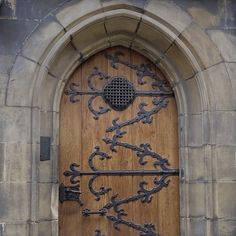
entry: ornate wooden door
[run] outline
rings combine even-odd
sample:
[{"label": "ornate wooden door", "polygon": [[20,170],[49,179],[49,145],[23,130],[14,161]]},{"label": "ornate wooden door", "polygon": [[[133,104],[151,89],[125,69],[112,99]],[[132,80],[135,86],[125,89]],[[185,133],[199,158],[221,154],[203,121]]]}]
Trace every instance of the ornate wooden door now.
[{"label": "ornate wooden door", "polygon": [[75,71],[67,85],[61,101],[60,118],[60,179],[59,230],[61,236],[158,236],[179,236],[179,204],[177,118],[176,105],[173,92],[161,72],[148,60],[135,51],[120,47],[114,47],[97,54],[86,61]]}]

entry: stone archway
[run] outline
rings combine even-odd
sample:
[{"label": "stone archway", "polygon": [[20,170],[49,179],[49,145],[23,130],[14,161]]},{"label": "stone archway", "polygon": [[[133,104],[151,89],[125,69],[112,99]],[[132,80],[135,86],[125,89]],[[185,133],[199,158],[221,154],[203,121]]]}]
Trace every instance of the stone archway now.
[{"label": "stone archway", "polygon": [[[213,85],[213,81],[216,71],[225,75],[226,85],[227,87],[227,74],[224,66],[220,65],[221,57],[217,49],[197,24],[193,23],[190,17],[174,4],[168,3],[158,4],[153,1],[143,8],[138,5],[120,4],[115,1],[105,3],[101,6],[97,1],[87,5],[82,1],[64,9],[57,14],[57,19],[60,24],[55,21],[42,23],[36,31],[29,38],[22,49],[22,54],[17,57],[13,68],[7,90],[6,105],[10,107],[22,107],[27,108],[30,115],[31,124],[30,129],[30,138],[32,157],[31,212],[30,218],[31,222],[37,222],[41,219],[57,220],[57,175],[58,121],[59,103],[62,91],[67,80],[76,67],[90,56],[101,50],[112,46],[119,45],[132,48],[147,57],[160,68],[170,82],[175,92],[178,105],[180,154],[182,171],[181,194],[181,214],[182,220],[181,231],[187,235],[191,235],[192,226],[199,224],[204,233],[210,235],[207,230],[211,227],[214,210],[211,155],[212,151],[211,142],[214,137],[211,129],[213,125],[210,120],[213,111],[225,103],[214,96],[214,90],[221,89]],[[40,136],[48,136],[52,138],[51,149],[52,156],[50,163],[39,163],[39,144]],[[200,172],[194,172],[195,168],[202,168],[206,160],[207,170]],[[49,206],[50,212],[44,213],[40,211],[45,203]],[[32,235],[37,235],[37,227],[32,227]],[[44,42],[39,48],[35,47],[43,38]],[[218,65],[215,71],[207,70],[215,65]],[[207,83],[206,76],[211,79]]]}]

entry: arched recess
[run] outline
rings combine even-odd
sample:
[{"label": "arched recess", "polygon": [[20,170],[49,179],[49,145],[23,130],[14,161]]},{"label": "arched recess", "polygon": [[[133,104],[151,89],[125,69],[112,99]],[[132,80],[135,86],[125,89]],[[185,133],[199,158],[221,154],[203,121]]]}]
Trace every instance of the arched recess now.
[{"label": "arched recess", "polygon": [[[64,27],[54,32],[54,36],[48,41],[44,50],[39,52],[31,42],[37,39],[42,32],[49,32],[55,22],[47,25],[41,25],[38,30],[28,39],[22,50],[22,55],[17,57],[8,86],[6,104],[8,106],[25,106],[31,108],[32,175],[31,202],[31,222],[39,222],[41,215],[40,206],[45,200],[51,203],[51,214],[48,220],[57,219],[57,200],[58,178],[57,174],[58,146],[58,118],[60,98],[66,82],[77,66],[89,57],[102,49],[117,45],[132,48],[148,58],[159,67],[169,81],[174,90],[178,108],[179,128],[180,169],[182,169],[180,189],[181,195],[181,233],[190,235],[190,218],[198,216],[204,217],[204,225],[211,224],[206,219],[211,217],[213,209],[211,204],[207,205],[204,201],[211,202],[212,198],[211,191],[212,185],[194,185],[200,176],[193,177],[190,181],[188,171],[191,170],[188,146],[199,147],[198,155],[204,157],[208,147],[204,146],[207,138],[203,135],[210,132],[206,110],[214,106],[214,101],[208,98],[209,93],[206,88],[203,71],[211,65],[207,59],[213,57],[211,64],[218,63],[221,59],[216,48],[212,46],[211,42],[202,30],[192,22],[190,17],[175,5],[171,3],[169,6],[152,3],[144,9],[126,4],[113,4],[106,6],[89,5],[82,13],[84,0],[58,13],[57,18]],[[39,148],[40,136],[51,136],[51,159],[50,166],[45,166],[39,160]],[[36,183],[51,180],[51,195],[47,197],[40,195],[40,188],[45,187]],[[198,206],[202,211],[198,214],[190,205],[196,201],[195,195],[200,199]],[[28,68],[28,74],[22,74],[19,70],[20,64]],[[74,13],[73,17],[65,16],[70,10]],[[202,178],[211,178],[205,171]],[[199,33],[204,40],[199,42]],[[177,20],[172,17],[178,12]],[[162,14],[163,9],[166,13]]]}]

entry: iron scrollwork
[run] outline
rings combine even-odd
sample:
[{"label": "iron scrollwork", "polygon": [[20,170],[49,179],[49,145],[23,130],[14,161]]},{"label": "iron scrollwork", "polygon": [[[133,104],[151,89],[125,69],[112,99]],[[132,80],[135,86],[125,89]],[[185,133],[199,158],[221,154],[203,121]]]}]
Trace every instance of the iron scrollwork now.
[{"label": "iron scrollwork", "polygon": [[[100,147],[96,146],[93,151],[88,157],[88,161],[89,171],[85,171],[79,170],[79,164],[72,163],[69,170],[64,172],[65,176],[70,178],[70,182],[72,186],[67,187],[67,195],[62,195],[61,202],[68,200],[76,200],[82,207],[83,203],[80,197],[81,193],[79,187],[80,177],[85,176],[91,176],[88,182],[88,188],[98,202],[103,194],[104,195],[111,191],[111,187],[102,186],[98,189],[94,187],[95,180],[100,176],[153,176],[153,187],[150,189],[147,188],[148,183],[144,180],[140,181],[137,192],[134,195],[121,199],[118,194],[113,195],[108,202],[99,209],[93,210],[87,208],[82,210],[82,216],[87,217],[94,215],[104,217],[111,222],[116,230],[120,230],[120,224],[134,229],[140,233],[140,236],[159,236],[154,225],[150,223],[142,225],[137,224],[123,217],[128,215],[122,207],[125,204],[137,201],[144,203],[150,203],[154,195],[164,188],[168,187],[170,181],[169,176],[179,176],[179,169],[174,169],[167,167],[170,165],[167,159],[163,157],[158,153],[154,151],[149,143],[143,143],[138,145],[122,142],[121,140],[127,132],[123,128],[134,124],[140,122],[144,124],[151,124],[153,120],[154,115],[167,106],[169,97],[173,96],[173,92],[168,85],[166,81],[160,78],[156,73],[152,72],[150,64],[136,65],[122,59],[124,53],[116,52],[113,54],[104,54],[114,69],[117,69],[119,64],[126,66],[136,71],[138,82],[141,86],[146,83],[144,78],[147,77],[153,79],[152,86],[154,90],[148,91],[137,91],[129,81],[125,77],[119,76],[112,77],[101,71],[96,66],[87,79],[89,91],[78,91],[78,85],[71,83],[65,93],[69,96],[70,102],[75,103],[79,101],[78,96],[86,95],[91,96],[88,100],[88,107],[96,120],[101,115],[106,113],[113,109],[122,111],[127,108],[134,100],[138,96],[146,96],[153,97],[152,104],[152,108],[148,110],[146,108],[147,104],[143,102],[139,104],[136,116],[125,121],[121,121],[117,118],[113,119],[111,126],[105,130],[107,134],[111,133],[114,136],[102,138],[112,152],[117,152],[117,147],[129,149],[135,153],[140,165],[145,166],[150,158],[153,160],[153,170],[100,170],[95,167],[94,161],[96,157],[103,161],[108,160],[113,157],[102,151]],[[93,102],[98,96],[102,97],[105,102],[109,107],[100,106],[98,110],[93,108]],[[96,78],[106,81],[102,90],[98,90],[92,82]],[[96,229],[95,236],[104,236],[99,229]],[[61,192],[65,191],[65,187],[61,185]],[[114,214],[109,213],[112,210]]]},{"label": "iron scrollwork", "polygon": [[[119,58],[124,55],[120,51],[113,54],[105,54],[106,58],[111,61],[111,66],[117,70],[117,64],[122,64],[136,71],[138,79],[138,83],[142,85],[145,84],[144,77],[148,77],[153,80],[152,85],[154,90],[146,91],[136,91],[132,83],[128,81],[125,77],[121,76],[117,76],[113,77],[108,75],[104,72],[95,67],[91,73],[87,78],[87,82],[89,90],[87,91],[82,91],[78,89],[79,85],[75,83],[70,83],[67,90],[66,88],[65,94],[69,96],[70,102],[74,103],[79,102],[78,96],[86,95],[91,96],[88,100],[88,107],[94,116],[95,119],[98,119],[100,115],[104,114],[108,112],[112,109],[116,110],[121,111],[125,109],[131,104],[132,104],[136,97],[140,96],[159,97],[168,97],[173,96],[173,92],[165,80],[161,79],[156,73],[152,72],[150,64],[135,65],[121,59]],[[102,97],[107,106],[99,106],[98,110],[93,107],[93,101],[98,97]],[[97,89],[93,83],[93,80],[97,78],[106,82],[102,90]],[[145,106],[142,102],[139,107]],[[153,102],[155,104],[155,98]]]}]

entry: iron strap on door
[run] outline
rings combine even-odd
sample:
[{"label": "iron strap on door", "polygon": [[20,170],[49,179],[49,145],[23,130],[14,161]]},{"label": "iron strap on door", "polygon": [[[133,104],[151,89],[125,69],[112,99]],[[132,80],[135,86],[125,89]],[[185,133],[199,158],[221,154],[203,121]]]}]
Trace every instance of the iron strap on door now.
[{"label": "iron strap on door", "polygon": [[[156,231],[155,226],[151,223],[141,225],[125,220],[124,217],[128,215],[122,207],[122,205],[139,200],[143,202],[150,203],[153,195],[169,185],[170,179],[167,177],[179,175],[179,169],[174,169],[168,168],[169,164],[168,160],[152,150],[151,144],[145,143],[138,145],[122,142],[121,139],[127,134],[122,128],[140,122],[151,125],[154,115],[167,106],[169,97],[173,96],[173,92],[165,80],[161,79],[157,74],[151,71],[151,67],[147,64],[135,65],[122,59],[123,54],[120,51],[113,54],[105,54],[106,58],[111,61],[111,66],[116,69],[119,63],[135,70],[140,85],[145,83],[143,77],[148,76],[153,80],[152,84],[153,90],[149,91],[137,91],[134,87],[132,83],[122,76],[116,76],[112,77],[101,71],[96,66],[88,78],[88,83],[89,91],[81,91],[77,90],[78,84],[71,83],[65,93],[70,97],[70,101],[74,103],[79,101],[78,96],[91,96],[88,100],[88,107],[95,119],[99,119],[99,117],[112,109],[122,111],[129,107],[133,102],[137,96],[143,96],[153,97],[152,103],[153,107],[149,111],[144,108],[148,105],[142,101],[139,105],[139,109],[135,117],[125,121],[119,121],[119,118],[114,119],[111,126],[106,129],[106,133],[113,133],[112,138],[103,138],[103,140],[109,147],[112,152],[116,152],[117,147],[128,149],[135,153],[141,166],[146,166],[148,157],[153,159],[153,170],[100,170],[95,167],[94,163],[94,159],[98,157],[101,161],[113,158],[105,152],[101,151],[99,146],[95,147],[93,152],[88,156],[88,165],[91,171],[80,171],[78,164],[72,163],[67,171],[63,174],[70,179],[71,186],[64,186],[64,184],[60,184],[59,195],[59,199],[62,204],[65,201],[76,201],[83,207],[83,201],[81,197],[80,184],[80,177],[85,176],[91,176],[88,182],[88,187],[90,191],[95,197],[98,202],[101,196],[106,194],[113,189],[102,185],[98,190],[94,186],[94,181],[100,176],[154,176],[152,189],[147,189],[145,185],[149,184],[145,180],[140,181],[137,193],[126,198],[119,198],[118,194],[112,196],[110,200],[102,207],[95,211],[87,208],[82,210],[81,214],[85,217],[93,215],[98,215],[106,218],[113,223],[113,227],[119,231],[119,225],[125,225],[134,229],[140,232],[140,236],[160,236]],[[108,107],[99,107],[99,111],[93,108],[93,101],[98,96],[102,97]],[[102,90],[96,89],[91,81],[96,78],[107,81]],[[95,236],[102,236],[101,229],[95,229]],[[116,214],[111,216],[108,211],[111,208]]]}]

